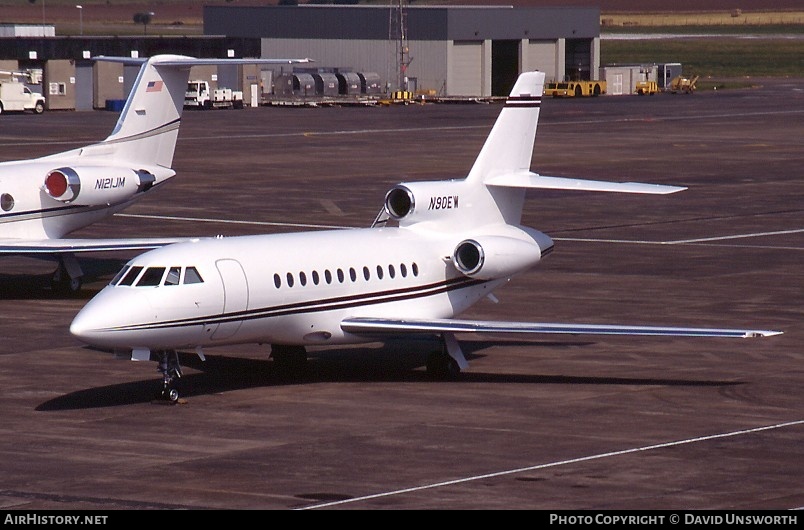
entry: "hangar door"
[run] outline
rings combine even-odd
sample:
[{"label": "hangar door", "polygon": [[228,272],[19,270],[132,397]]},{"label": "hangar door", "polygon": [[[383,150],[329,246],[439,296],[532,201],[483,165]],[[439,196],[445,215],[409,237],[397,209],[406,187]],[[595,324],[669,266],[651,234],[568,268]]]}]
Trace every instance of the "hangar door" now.
[{"label": "hangar door", "polygon": [[448,87],[449,95],[477,96],[482,95],[482,42],[463,42],[455,41],[452,47],[452,59],[450,83]]},{"label": "hangar door", "polygon": [[80,62],[76,61],[75,70],[75,111],[86,111],[93,110],[93,65],[90,61],[84,62]]},{"label": "hangar door", "polygon": [[591,63],[591,55],[592,43],[591,39],[566,39],[565,44],[565,70],[568,80],[590,80],[592,66]]},{"label": "hangar door", "polygon": [[496,40],[492,42],[492,96],[508,96],[518,77],[519,53],[520,40]]}]

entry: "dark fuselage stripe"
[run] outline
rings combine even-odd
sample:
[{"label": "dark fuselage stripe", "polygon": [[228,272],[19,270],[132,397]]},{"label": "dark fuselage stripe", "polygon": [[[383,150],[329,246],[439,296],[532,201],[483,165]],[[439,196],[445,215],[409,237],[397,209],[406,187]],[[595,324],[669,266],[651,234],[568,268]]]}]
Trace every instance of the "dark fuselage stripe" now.
[{"label": "dark fuselage stripe", "polygon": [[149,130],[126,137],[116,138],[102,142],[100,145],[107,145],[138,140],[155,136],[178,129],[180,125],[181,118],[177,118],[172,121]]},{"label": "dark fuselage stripe", "polygon": [[264,308],[193,318],[110,328],[109,331],[127,331],[184,327],[205,324],[216,324],[308,313],[313,313],[400,301],[430,296],[485,283],[485,280],[477,280],[469,278],[456,278],[442,282],[409,288],[361,294],[355,296],[339,297],[323,300],[315,300]]},{"label": "dark fuselage stripe", "polygon": [[92,205],[76,205],[68,204],[51,208],[47,208],[36,210],[30,210],[11,213],[0,214],[0,223],[24,221],[24,220],[60,216],[94,211],[103,210],[131,201],[139,195],[157,188],[166,182],[164,180],[155,184],[146,190],[137,192],[133,195],[126,198],[117,203]]}]

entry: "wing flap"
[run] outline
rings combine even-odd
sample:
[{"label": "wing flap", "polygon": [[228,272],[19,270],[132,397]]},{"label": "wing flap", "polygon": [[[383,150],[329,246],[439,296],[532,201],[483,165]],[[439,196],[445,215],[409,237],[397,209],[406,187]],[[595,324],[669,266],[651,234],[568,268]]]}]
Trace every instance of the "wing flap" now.
[{"label": "wing flap", "polygon": [[371,335],[380,334],[418,334],[463,333],[522,333],[537,334],[612,335],[673,336],[696,337],[751,338],[779,335],[781,331],[747,329],[732,329],[644,326],[549,323],[509,322],[470,320],[434,319],[399,319],[357,317],[344,319],[340,325],[343,330],[350,333]]}]

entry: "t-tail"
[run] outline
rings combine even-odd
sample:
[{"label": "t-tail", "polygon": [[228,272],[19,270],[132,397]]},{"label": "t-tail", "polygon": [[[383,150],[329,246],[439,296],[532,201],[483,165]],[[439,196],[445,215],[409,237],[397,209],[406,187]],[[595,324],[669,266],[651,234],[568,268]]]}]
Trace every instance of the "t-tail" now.
[{"label": "t-tail", "polygon": [[544,176],[530,170],[542,99],[545,76],[543,72],[534,71],[520,74],[468,175],[462,180],[403,183],[389,191],[385,199],[385,213],[401,225],[411,227],[424,222],[428,228],[449,231],[457,231],[495,224],[519,225],[527,189],[556,189],[634,193],[666,194],[684,190],[684,187],[628,182],[624,183]]},{"label": "t-tail", "polygon": [[252,64],[289,64],[310,62],[310,59],[207,59],[176,55],[158,55],[148,58],[97,56],[94,60],[122,63],[141,67],[112,133],[103,141],[83,148],[56,156],[75,155],[95,160],[113,161],[121,165],[148,168],[171,168],[173,160],[191,67],[201,65]]},{"label": "t-tail", "polygon": [[171,167],[178,135],[186,89],[192,64],[173,66],[166,66],[161,63],[169,59],[191,59],[179,56],[156,56],[143,63],[132,89],[113,131],[100,145],[106,147],[111,147],[117,159],[143,164],[149,166]]}]

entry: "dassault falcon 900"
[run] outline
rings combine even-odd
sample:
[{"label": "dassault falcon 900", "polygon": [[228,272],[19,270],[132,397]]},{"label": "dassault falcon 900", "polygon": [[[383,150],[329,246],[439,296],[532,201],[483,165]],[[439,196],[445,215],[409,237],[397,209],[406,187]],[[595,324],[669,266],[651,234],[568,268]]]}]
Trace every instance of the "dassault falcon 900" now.
[{"label": "dassault falcon 900", "polygon": [[251,343],[270,344],[276,366],[296,366],[306,360],[306,346],[361,343],[408,334],[439,336],[443,347],[428,359],[427,370],[439,375],[454,375],[469,366],[455,335],[459,333],[534,333],[724,337],[755,337],[779,334],[768,330],[480,321],[454,318],[515,276],[529,270],[553,250],[553,240],[542,232],[520,224],[526,190],[537,188],[656,194],[678,193],[683,187],[637,183],[619,183],[544,176],[529,171],[544,84],[544,72],[521,73],[469,174],[463,179],[398,184],[386,194],[383,211],[369,228],[215,238],[179,243],[153,250],[134,258],[75,316],[70,329],[75,338],[94,346],[130,351],[133,360],[158,360],[163,377],[162,398],[175,402],[179,396],[177,381],[181,374],[176,349],[193,348],[203,360],[203,347]]},{"label": "dassault falcon 900", "polygon": [[39,158],[0,162],[0,255],[58,256],[59,264],[52,281],[53,289],[64,292],[74,292],[80,289],[83,274],[74,253],[118,250],[145,250],[176,242],[178,238],[104,239],[64,239],[66,235],[120,211],[161,186],[175,175],[172,165],[190,69],[195,65],[240,64],[285,64],[306,62],[310,59],[201,59],[176,55],[160,55],[149,58],[98,57],[94,59],[142,66],[113,131],[105,140],[83,147]]}]

